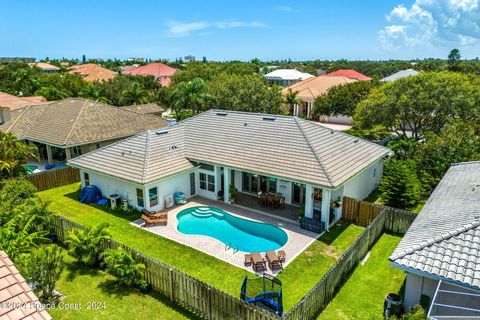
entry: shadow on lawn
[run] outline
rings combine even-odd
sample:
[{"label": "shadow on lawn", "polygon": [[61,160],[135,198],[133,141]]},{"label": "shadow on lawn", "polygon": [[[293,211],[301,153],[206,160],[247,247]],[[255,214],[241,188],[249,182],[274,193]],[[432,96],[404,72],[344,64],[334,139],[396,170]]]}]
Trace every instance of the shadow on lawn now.
[{"label": "shadow on lawn", "polygon": [[330,228],[329,232],[326,233],[317,240],[321,242],[322,242],[328,245],[329,245],[349,227],[349,226],[353,223],[342,220],[340,220],[340,221]]}]

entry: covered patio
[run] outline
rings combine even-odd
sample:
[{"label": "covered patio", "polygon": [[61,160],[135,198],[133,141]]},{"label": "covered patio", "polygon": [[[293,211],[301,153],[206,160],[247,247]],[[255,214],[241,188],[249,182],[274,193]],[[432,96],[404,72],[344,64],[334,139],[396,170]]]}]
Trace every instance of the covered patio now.
[{"label": "covered patio", "polygon": [[275,208],[261,204],[258,197],[252,194],[240,192],[237,195],[234,205],[248,208],[252,210],[257,211],[279,218],[286,219],[291,222],[293,221],[297,221],[298,214],[300,207],[295,205],[285,204],[284,207]]}]

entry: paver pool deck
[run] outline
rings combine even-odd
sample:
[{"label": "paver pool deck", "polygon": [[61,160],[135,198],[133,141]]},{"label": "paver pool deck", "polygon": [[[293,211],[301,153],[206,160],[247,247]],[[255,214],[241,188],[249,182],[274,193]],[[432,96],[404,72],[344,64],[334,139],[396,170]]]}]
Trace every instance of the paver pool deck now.
[{"label": "paver pool deck", "polygon": [[[177,242],[194,248],[198,250],[234,265],[254,273],[252,267],[244,264],[245,252],[240,251],[236,252],[231,248],[227,248],[225,244],[218,240],[209,236],[197,235],[189,235],[181,233],[177,230],[178,225],[177,214],[183,210],[191,207],[202,206],[214,207],[220,209],[240,218],[266,223],[277,226],[284,230],[288,236],[288,240],[286,244],[278,250],[286,251],[286,261],[283,265],[284,268],[309,246],[315,240],[321,235],[300,228],[299,224],[294,221],[288,221],[280,218],[278,219],[270,215],[265,215],[245,208],[227,204],[223,202],[206,199],[197,196],[190,199],[187,204],[175,207],[168,211],[168,223],[166,227],[161,225],[145,227],[142,219],[130,223],[133,225]],[[271,274],[275,274],[279,271],[273,272],[267,266],[267,272]],[[261,252],[263,257],[265,252]]]}]

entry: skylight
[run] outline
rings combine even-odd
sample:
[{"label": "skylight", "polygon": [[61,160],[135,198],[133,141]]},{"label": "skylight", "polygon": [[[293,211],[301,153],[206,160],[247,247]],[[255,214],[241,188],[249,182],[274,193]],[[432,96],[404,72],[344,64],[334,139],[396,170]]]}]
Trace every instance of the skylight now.
[{"label": "skylight", "polygon": [[276,117],[272,116],[266,116],[262,118],[264,119],[262,120],[269,121],[275,121]]}]

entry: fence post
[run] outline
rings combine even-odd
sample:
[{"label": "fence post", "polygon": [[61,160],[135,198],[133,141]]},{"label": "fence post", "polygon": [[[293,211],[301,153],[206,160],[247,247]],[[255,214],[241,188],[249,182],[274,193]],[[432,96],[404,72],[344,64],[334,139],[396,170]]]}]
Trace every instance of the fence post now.
[{"label": "fence post", "polygon": [[171,267],[169,270],[169,271],[170,291],[169,289],[170,298],[172,302],[175,302],[174,291],[174,281],[173,270]]}]

